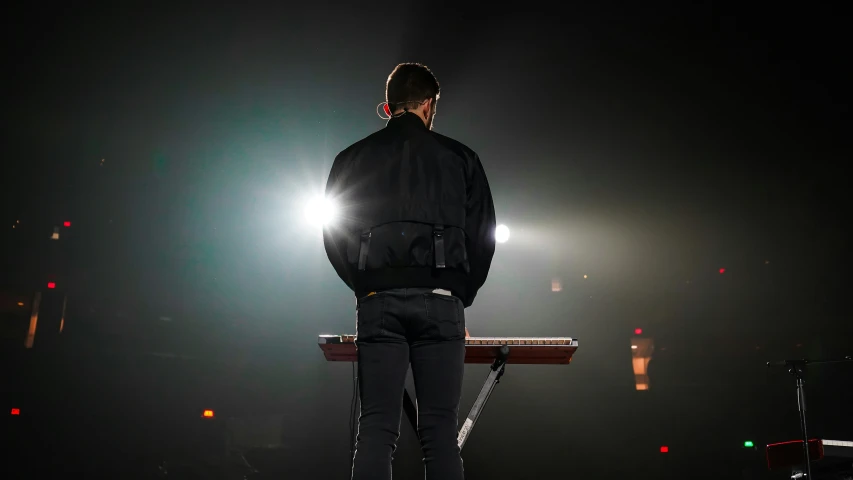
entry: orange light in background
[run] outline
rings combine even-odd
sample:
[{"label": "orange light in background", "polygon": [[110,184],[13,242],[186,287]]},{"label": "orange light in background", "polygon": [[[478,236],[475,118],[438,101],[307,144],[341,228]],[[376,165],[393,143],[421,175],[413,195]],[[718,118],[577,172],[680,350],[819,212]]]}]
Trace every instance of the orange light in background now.
[{"label": "orange light in background", "polygon": [[65,315],[67,304],[67,295],[66,295],[63,300],[62,313],[60,320],[59,332],[62,333],[64,328],[65,319]]},{"label": "orange light in background", "polygon": [[71,227],[71,222],[69,221],[65,221],[64,223],[63,221],[63,226],[66,227]]},{"label": "orange light in background", "polygon": [[652,338],[642,337],[631,337],[632,363],[635,376],[636,391],[649,390],[650,386],[650,381],[647,368],[652,358],[654,351],[654,342]]},{"label": "orange light in background", "polygon": [[663,453],[668,453],[669,451],[669,450],[668,446],[661,446],[660,448],[660,452]]},{"label": "orange light in background", "polygon": [[30,322],[27,336],[25,342],[25,348],[32,348],[33,346],[37,325],[39,313],[39,309],[42,296],[42,292],[36,292],[32,302],[32,306]]},{"label": "orange light in background", "polygon": [[25,305],[24,302],[17,302],[18,307],[19,306],[23,306]]},{"label": "orange light in background", "polygon": [[18,408],[12,408],[11,411],[10,415],[16,416],[20,415],[20,409]]},{"label": "orange light in background", "polygon": [[207,418],[214,418],[214,411],[212,410],[204,410],[202,416],[202,417]]},{"label": "orange light in background", "polygon": [[48,282],[47,287],[49,289],[55,289],[56,286],[55,282]]},{"label": "orange light in background", "polygon": [[562,291],[562,288],[561,279],[555,276],[552,280],[552,292],[558,292]]}]

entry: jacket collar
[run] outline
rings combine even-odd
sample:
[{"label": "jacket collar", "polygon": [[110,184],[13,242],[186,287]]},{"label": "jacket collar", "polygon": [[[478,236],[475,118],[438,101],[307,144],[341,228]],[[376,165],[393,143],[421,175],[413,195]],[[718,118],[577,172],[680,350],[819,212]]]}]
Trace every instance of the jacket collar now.
[{"label": "jacket collar", "polygon": [[402,126],[406,126],[410,127],[414,126],[426,129],[426,126],[423,121],[421,117],[416,114],[412,112],[406,112],[399,116],[390,118],[386,126],[390,127],[393,126],[399,127]]}]

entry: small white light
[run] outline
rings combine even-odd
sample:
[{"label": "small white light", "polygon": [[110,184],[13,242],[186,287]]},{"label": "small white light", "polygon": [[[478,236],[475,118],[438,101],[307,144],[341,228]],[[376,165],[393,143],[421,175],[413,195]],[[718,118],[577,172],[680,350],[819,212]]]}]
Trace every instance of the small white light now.
[{"label": "small white light", "polygon": [[639,347],[636,345],[632,345],[631,347],[632,349],[636,349]]},{"label": "small white light", "polygon": [[505,225],[501,224],[496,227],[495,234],[495,238],[498,243],[505,243],[509,240],[510,236],[510,232],[509,228]]}]

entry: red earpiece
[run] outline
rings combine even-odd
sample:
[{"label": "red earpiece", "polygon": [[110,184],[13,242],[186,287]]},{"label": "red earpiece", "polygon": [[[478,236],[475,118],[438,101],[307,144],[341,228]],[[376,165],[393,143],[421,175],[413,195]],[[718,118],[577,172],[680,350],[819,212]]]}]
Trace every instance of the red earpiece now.
[{"label": "red earpiece", "polygon": [[383,102],[378,104],[376,110],[377,115],[384,120],[389,120],[392,116],[390,108],[387,102]]}]

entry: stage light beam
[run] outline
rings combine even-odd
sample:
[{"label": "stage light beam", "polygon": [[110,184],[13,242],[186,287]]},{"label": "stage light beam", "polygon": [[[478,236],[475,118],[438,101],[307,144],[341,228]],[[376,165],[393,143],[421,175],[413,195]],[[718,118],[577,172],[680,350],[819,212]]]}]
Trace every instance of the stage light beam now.
[{"label": "stage light beam", "polygon": [[334,223],[338,216],[338,208],[335,202],[323,196],[317,196],[308,201],[305,208],[304,213],[306,221],[313,226],[318,227],[328,226]]}]

